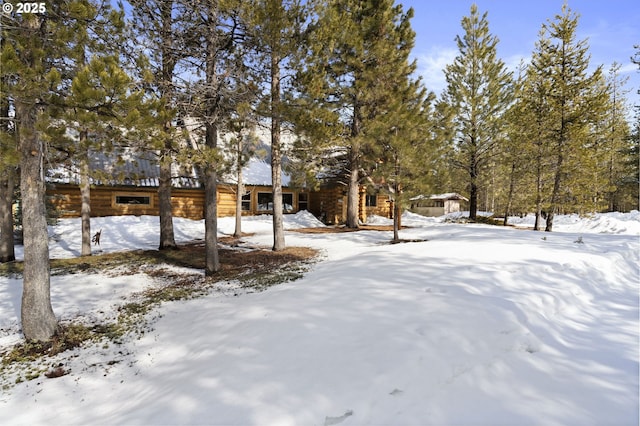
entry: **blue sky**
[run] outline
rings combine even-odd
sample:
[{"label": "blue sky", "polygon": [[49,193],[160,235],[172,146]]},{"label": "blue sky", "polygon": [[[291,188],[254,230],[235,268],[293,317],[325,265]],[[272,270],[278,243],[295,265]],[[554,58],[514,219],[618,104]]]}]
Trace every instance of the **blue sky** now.
[{"label": "blue sky", "polygon": [[[458,52],[454,37],[464,34],[460,23],[463,17],[469,15],[471,5],[476,2],[480,13],[488,12],[488,20],[491,33],[499,38],[498,53],[502,60],[512,69],[523,59],[527,61],[534,49],[542,24],[560,14],[564,0],[396,0],[406,8],[413,7],[415,14],[411,24],[417,36],[413,54],[418,63],[418,72],[422,77],[427,88],[438,93],[444,88],[445,82],[442,70],[446,64],[451,63]],[[630,92],[627,96],[631,105],[640,103],[640,96],[636,94],[640,86],[640,73],[637,66],[631,63],[630,58],[635,52],[634,45],[640,44],[640,0],[568,0],[567,5],[580,15],[577,28],[578,40],[587,39],[590,47],[592,69],[601,63],[606,73],[614,61],[624,66],[620,72],[629,77],[626,87]]]}]

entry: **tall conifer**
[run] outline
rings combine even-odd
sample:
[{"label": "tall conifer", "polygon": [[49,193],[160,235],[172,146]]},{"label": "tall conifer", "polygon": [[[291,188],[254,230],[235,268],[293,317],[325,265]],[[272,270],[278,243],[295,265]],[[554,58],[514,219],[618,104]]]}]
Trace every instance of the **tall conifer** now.
[{"label": "tall conifer", "polygon": [[602,77],[600,66],[589,76],[587,72],[589,65],[588,45],[585,40],[576,41],[576,32],[579,17],[565,5],[561,14],[555,16],[554,20],[543,25],[540,38],[532,58],[532,65],[539,77],[544,80],[545,97],[549,133],[545,139],[545,143],[550,153],[552,180],[552,187],[548,197],[546,231],[552,231],[554,217],[562,205],[572,203],[574,185],[568,180],[569,176],[577,177],[581,174],[580,157],[586,153],[585,140],[595,116],[602,113],[602,103],[604,92],[597,89]]},{"label": "tall conifer", "polygon": [[262,85],[265,89],[258,104],[257,113],[267,120],[270,128],[271,150],[272,203],[273,207],[273,251],[279,251],[285,248],[283,220],[282,180],[282,159],[287,147],[283,145],[282,137],[283,131],[290,127],[292,119],[288,113],[287,96],[291,91],[291,78],[294,73],[290,66],[295,62],[292,56],[297,52],[302,41],[304,27],[308,19],[308,5],[299,0],[259,0],[245,6],[245,16],[250,33],[252,46],[256,55],[257,75],[261,76]]},{"label": "tall conifer", "polygon": [[21,310],[22,329],[26,340],[43,341],[52,337],[57,329],[57,320],[52,309],[50,295],[50,273],[45,200],[45,159],[48,154],[46,139],[43,130],[48,126],[50,109],[58,102],[58,97],[64,95],[64,81],[68,82],[69,69],[65,58],[73,57],[70,47],[73,43],[76,25],[84,19],[85,8],[81,1],[47,3],[45,10],[36,13],[6,16],[2,14],[3,45],[0,60],[2,64],[2,78],[14,108],[20,167],[20,184],[23,228],[24,256],[23,288]]},{"label": "tall conifer", "polygon": [[178,247],[175,241],[171,200],[172,184],[172,167],[178,149],[176,131],[174,124],[177,108],[178,90],[181,86],[178,77],[185,58],[188,54],[186,47],[194,34],[192,23],[192,14],[195,9],[194,3],[181,0],[129,0],[132,7],[132,17],[131,22],[137,35],[131,40],[135,42],[134,51],[142,55],[147,53],[153,79],[147,86],[158,100],[155,115],[158,125],[163,131],[153,133],[145,148],[158,153],[159,171],[158,204],[160,220],[160,236],[159,249],[174,249]]},{"label": "tall conifer", "polygon": [[[391,95],[388,86],[379,83],[388,77],[380,73],[394,66],[404,69],[406,65],[406,50],[403,46],[413,44],[412,31],[406,31],[412,12],[404,13],[401,5],[394,5],[392,0],[331,0],[321,7],[318,20],[312,27],[315,35],[311,40],[305,70],[300,76],[301,90],[308,98],[314,100],[314,108],[317,112],[313,117],[332,129],[332,145],[342,149],[346,174],[347,198],[346,227],[358,229],[360,212],[360,185],[375,163],[375,157],[366,155],[372,152],[371,145],[376,142],[376,135],[370,132],[376,120],[381,120],[384,109],[380,107]],[[408,39],[398,39],[399,34]]]},{"label": "tall conifer", "polygon": [[453,109],[455,130],[454,138],[450,143],[455,155],[454,165],[467,173],[468,179],[470,207],[470,219],[475,220],[477,212],[479,188],[483,172],[497,154],[499,144],[505,130],[506,121],[504,115],[512,100],[512,73],[508,72],[504,63],[497,55],[498,38],[490,34],[486,11],[481,16],[475,3],[471,8],[470,15],[462,19],[463,36],[456,37],[459,53],[452,64],[446,66],[445,74],[447,82],[447,88],[443,96],[445,101]]}]

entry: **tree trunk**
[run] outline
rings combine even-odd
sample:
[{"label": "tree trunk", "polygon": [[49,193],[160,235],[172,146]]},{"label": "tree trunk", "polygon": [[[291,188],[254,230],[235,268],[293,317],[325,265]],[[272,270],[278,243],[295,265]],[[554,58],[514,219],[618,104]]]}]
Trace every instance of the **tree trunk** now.
[{"label": "tree trunk", "polygon": [[[205,275],[211,276],[220,270],[219,255],[217,245],[217,175],[215,165],[208,164],[205,169],[205,234]],[[217,149],[217,130],[216,126],[210,123],[205,124],[206,129],[205,142],[208,149]]]},{"label": "tree trunk", "polygon": [[237,175],[238,181],[236,188],[236,204],[235,223],[235,227],[233,236],[236,238],[241,238],[242,234],[241,226],[242,220],[242,197],[244,194],[245,190],[244,186],[242,182],[242,177],[241,166],[239,166]]},{"label": "tree trunk", "polygon": [[20,182],[22,202],[24,254],[23,289],[21,311],[22,328],[25,338],[29,341],[45,341],[53,337],[57,329],[57,321],[50,302],[50,271],[45,199],[45,188],[43,164],[44,146],[36,131],[37,110],[31,101],[16,100],[16,116],[19,121],[18,131],[19,141],[21,176]]},{"label": "tree trunk", "polygon": [[[217,71],[218,36],[217,32],[218,12],[218,2],[209,2],[207,11],[208,29],[206,36],[205,69],[205,97],[206,101],[204,114],[205,128],[205,144],[207,151],[217,152],[218,130],[218,107],[217,102],[219,86]],[[204,168],[205,200],[205,276],[212,276],[220,270],[219,254],[217,244],[217,164],[208,163]]]},{"label": "tree trunk", "polygon": [[[0,177],[0,263],[15,261],[13,214],[12,207],[17,174],[17,169],[14,165],[4,163],[0,167],[3,167]],[[8,118],[10,108],[8,98],[3,95],[0,105],[0,117]],[[7,119],[6,121],[0,121],[0,133],[8,137],[16,137],[10,127],[10,123]],[[1,76],[2,80],[0,83],[4,86],[9,76]],[[2,43],[0,43],[0,48],[2,47]]]},{"label": "tree trunk", "polygon": [[[163,135],[165,139],[160,153],[158,199],[160,230],[159,250],[177,249],[175,241],[172,216],[171,195],[172,190],[171,185],[172,146],[171,135],[171,124],[169,120],[163,124]],[[161,47],[162,53],[161,74],[160,79],[163,107],[169,111],[174,96],[173,81],[176,59],[176,53],[174,49],[172,24],[173,20],[173,9],[174,1],[170,0],[162,3],[161,8],[161,17],[162,23],[161,38],[162,42]]]},{"label": "tree trunk", "polygon": [[347,208],[346,227],[352,229],[359,229],[359,223],[360,193],[359,186],[360,152],[361,151],[359,138],[362,131],[362,122],[360,101],[356,98],[353,102],[353,112],[350,132],[351,144],[348,155],[349,175],[347,194]]},{"label": "tree trunk", "polygon": [[540,220],[542,208],[542,167],[540,155],[536,159],[536,183],[535,216],[534,231],[540,230]]},{"label": "tree trunk", "polygon": [[396,198],[393,207],[393,234],[394,234],[393,238],[393,242],[399,242],[399,231],[401,227],[401,221],[400,212],[399,201],[396,196]]},{"label": "tree trunk", "polygon": [[470,198],[469,196],[470,203],[470,207],[469,220],[476,220],[477,216],[477,207],[478,189],[476,181],[472,178],[470,185]]},{"label": "tree trunk", "polygon": [[510,213],[515,185],[515,175],[516,165],[515,160],[512,164],[510,176],[508,193],[507,198],[504,215],[503,226],[508,226],[508,217]]},{"label": "tree trunk", "polygon": [[352,229],[359,229],[359,223],[359,175],[357,166],[350,171],[347,198],[347,208],[346,227]]},{"label": "tree trunk", "polygon": [[[89,165],[87,158],[83,158],[81,162],[80,184],[81,204],[81,230],[82,234],[81,238],[82,242],[81,251],[81,256],[91,256],[91,228],[90,219],[91,215],[90,198],[90,188]],[[87,131],[82,131],[80,134],[80,142],[81,146],[86,146]]]},{"label": "tree trunk", "polygon": [[[469,168],[470,184],[470,192],[469,203],[470,207],[469,218],[471,220],[476,220],[477,214],[478,188],[477,184],[478,174],[476,159],[475,155],[472,153],[470,160]],[[475,146],[474,141],[471,145]]]},{"label": "tree trunk", "polygon": [[0,181],[0,263],[15,261],[15,257],[13,228],[13,220],[12,203],[15,186],[15,168],[11,167],[7,167],[5,174]]},{"label": "tree trunk", "polygon": [[279,62],[280,58],[274,53],[272,53],[271,62],[271,163],[272,185],[273,207],[273,251],[279,251],[284,250],[285,246],[283,218],[282,177],[281,133],[280,116],[280,73]]},{"label": "tree trunk", "polygon": [[558,147],[558,151],[556,159],[554,183],[549,210],[547,214],[545,232],[552,232],[554,216],[558,208],[561,185],[561,180],[563,171],[564,155],[563,151],[564,137],[562,136]]},{"label": "tree trunk", "polygon": [[[172,194],[171,175],[171,166],[172,162],[171,149],[171,143],[167,141],[160,157],[159,184],[158,193],[160,232],[160,237],[159,250],[166,250],[177,249],[177,245],[175,241],[172,215],[171,192]],[[165,128],[165,137],[168,137],[169,128]]]}]

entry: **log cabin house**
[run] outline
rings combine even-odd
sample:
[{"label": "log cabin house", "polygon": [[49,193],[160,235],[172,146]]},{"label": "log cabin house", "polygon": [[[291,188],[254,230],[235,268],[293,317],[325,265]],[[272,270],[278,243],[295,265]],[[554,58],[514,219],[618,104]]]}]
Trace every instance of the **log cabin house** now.
[{"label": "log cabin house", "polygon": [[[158,190],[159,167],[152,157],[121,157],[117,162],[109,161],[104,155],[97,155],[91,166],[105,172],[102,179],[93,179],[91,189],[91,213],[92,217],[123,215],[159,215]],[[285,213],[294,213],[306,209],[327,224],[338,224],[346,221],[346,192],[341,185],[329,185],[313,191],[289,186],[289,176],[283,173],[283,201]],[[242,214],[247,216],[272,213],[271,165],[254,157],[243,170],[245,191],[242,195]],[[198,220],[204,218],[205,193],[194,171],[185,172],[175,169],[172,192],[173,216]],[[51,203],[61,217],[80,217],[81,201],[78,177],[75,173],[59,170],[49,177],[47,193]],[[392,207],[387,196],[381,193],[368,194],[363,187],[360,192],[360,219],[363,223],[370,214],[390,217]],[[234,216],[237,196],[236,185],[229,182],[219,182],[217,191],[218,217]]]}]

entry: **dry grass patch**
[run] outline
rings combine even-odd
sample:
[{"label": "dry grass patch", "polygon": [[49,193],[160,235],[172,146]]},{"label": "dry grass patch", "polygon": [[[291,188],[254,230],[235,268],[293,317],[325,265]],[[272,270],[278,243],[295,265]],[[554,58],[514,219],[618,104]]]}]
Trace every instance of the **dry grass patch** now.
[{"label": "dry grass patch", "polygon": [[[191,299],[204,296],[212,291],[222,291],[221,283],[234,283],[234,295],[249,292],[262,291],[271,286],[300,279],[319,254],[316,250],[304,247],[289,247],[279,252],[258,248],[219,248],[221,270],[212,277],[205,277],[201,271],[205,263],[205,247],[202,241],[184,245],[176,250],[141,250],[103,254],[80,258],[51,260],[52,272],[59,275],[74,274],[79,272],[121,274],[144,273],[155,278],[159,285],[128,297],[129,302],[118,307],[115,321],[95,324],[85,324],[72,321],[60,324],[57,335],[49,342],[22,342],[0,353],[0,387],[5,388],[12,385],[6,379],[14,376],[13,384],[35,379],[43,375],[49,378],[55,378],[69,373],[64,364],[49,365],[45,360],[69,350],[81,347],[87,343],[104,342],[120,344],[125,336],[131,334],[141,335],[148,331],[151,321],[148,314],[159,305],[170,301]],[[0,274],[22,275],[22,262],[13,262],[10,268],[0,264]],[[189,268],[184,271],[170,266]]]}]

